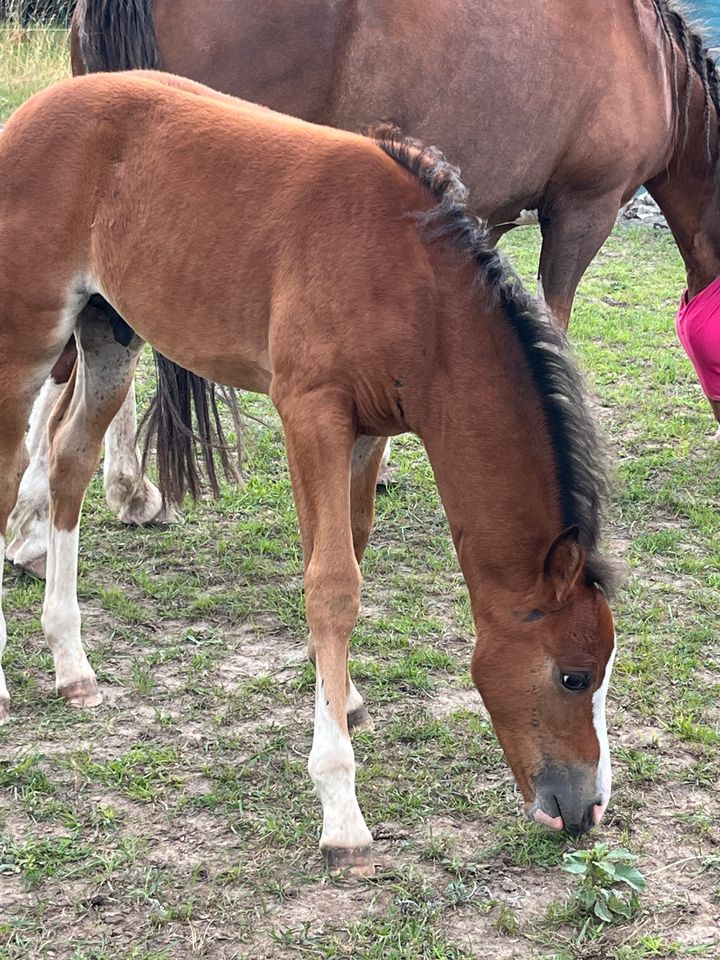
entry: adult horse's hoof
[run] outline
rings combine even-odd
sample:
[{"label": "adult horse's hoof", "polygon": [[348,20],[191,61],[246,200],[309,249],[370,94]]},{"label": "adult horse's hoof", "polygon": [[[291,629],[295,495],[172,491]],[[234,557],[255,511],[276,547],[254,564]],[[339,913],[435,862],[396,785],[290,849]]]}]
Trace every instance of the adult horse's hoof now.
[{"label": "adult horse's hoof", "polygon": [[374,723],[366,707],[363,705],[351,711],[347,715],[348,732],[370,732],[374,730]]},{"label": "adult horse's hoof", "polygon": [[123,523],[137,526],[172,523],[178,519],[173,508],[163,504],[161,495],[157,487],[144,476],[136,486],[129,477],[120,476],[107,480],[105,494],[109,506],[117,512],[118,519]]},{"label": "adult horse's hoof", "polygon": [[102,702],[103,698],[98,685],[97,681],[93,676],[67,685],[58,689],[58,694],[71,706],[80,709],[89,709],[99,706]]},{"label": "adult horse's hoof", "polygon": [[5,552],[6,559],[20,570],[22,570],[39,579],[45,579],[46,571],[48,528],[46,524],[37,523],[17,533],[7,546]]},{"label": "adult horse's hoof", "polygon": [[371,846],[355,848],[323,848],[323,854],[327,871],[333,876],[364,877],[371,877],[375,875],[375,869]]},{"label": "adult horse's hoof", "polygon": [[35,578],[43,580],[46,579],[46,569],[47,555],[44,553],[28,560],[21,556],[15,555],[15,560],[8,556],[8,560],[10,560],[16,568],[30,575]]},{"label": "adult horse's hoof", "polygon": [[7,722],[10,717],[10,702],[9,698],[5,697],[0,698],[0,726]]}]

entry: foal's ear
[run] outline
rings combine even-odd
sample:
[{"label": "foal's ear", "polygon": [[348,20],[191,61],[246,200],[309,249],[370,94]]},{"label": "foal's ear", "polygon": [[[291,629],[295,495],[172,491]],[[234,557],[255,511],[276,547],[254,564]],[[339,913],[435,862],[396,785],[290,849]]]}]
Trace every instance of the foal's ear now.
[{"label": "foal's ear", "polygon": [[576,584],[585,562],[585,550],[579,542],[579,527],[571,526],[560,534],[552,544],[546,556],[544,564],[544,580],[551,599],[562,605],[568,600]]}]

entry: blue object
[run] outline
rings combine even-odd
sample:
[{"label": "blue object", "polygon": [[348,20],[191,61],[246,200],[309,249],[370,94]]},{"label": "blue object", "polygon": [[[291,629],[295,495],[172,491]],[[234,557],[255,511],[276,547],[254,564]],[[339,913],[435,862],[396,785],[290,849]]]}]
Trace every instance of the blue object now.
[{"label": "blue object", "polygon": [[702,26],[710,48],[716,60],[720,58],[720,0],[689,0],[684,5],[689,11],[694,19]]}]

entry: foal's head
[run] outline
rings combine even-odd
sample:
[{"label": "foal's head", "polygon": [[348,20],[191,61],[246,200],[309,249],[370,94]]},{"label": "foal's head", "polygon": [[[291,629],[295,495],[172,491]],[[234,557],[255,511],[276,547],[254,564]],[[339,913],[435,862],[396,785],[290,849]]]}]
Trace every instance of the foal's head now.
[{"label": "foal's head", "polygon": [[[467,213],[465,189],[456,170],[435,150],[377,127],[378,146],[417,176],[435,198],[435,205],[418,217],[431,241],[445,238],[477,267],[477,300],[482,306],[482,321],[500,332],[495,347],[482,355],[485,365],[496,364],[503,380],[520,386],[510,404],[502,394],[512,427],[507,441],[526,451],[531,440],[525,431],[544,429],[543,441],[524,461],[498,458],[496,473],[511,490],[524,491],[524,475],[517,466],[547,478],[520,510],[509,510],[507,497],[481,504],[482,533],[473,539],[477,509],[472,498],[451,497],[453,533],[473,601],[478,636],[472,667],[473,677],[490,712],[498,737],[524,796],[528,815],[541,824],[580,833],[599,821],[609,800],[611,777],[604,708],[615,646],[613,622],[604,592],[612,586],[612,568],[599,554],[603,510],[609,487],[604,454],[579,371],[566,349],[565,338],[524,290],[521,282],[491,243],[483,225]],[[484,411],[488,421],[501,416],[504,410]],[[480,363],[476,377],[480,384],[486,371]],[[464,415],[473,416],[477,410],[469,404]],[[431,430],[423,438],[428,446]]]},{"label": "foal's head", "polygon": [[534,587],[525,597],[505,597],[494,606],[492,621],[480,626],[472,666],[473,678],[492,717],[493,724],[526,803],[526,812],[533,820],[548,827],[582,833],[600,821],[611,793],[611,771],[605,719],[605,701],[614,657],[615,643],[612,615],[603,592],[585,577],[585,552],[578,540],[578,528],[570,528],[549,545]]}]

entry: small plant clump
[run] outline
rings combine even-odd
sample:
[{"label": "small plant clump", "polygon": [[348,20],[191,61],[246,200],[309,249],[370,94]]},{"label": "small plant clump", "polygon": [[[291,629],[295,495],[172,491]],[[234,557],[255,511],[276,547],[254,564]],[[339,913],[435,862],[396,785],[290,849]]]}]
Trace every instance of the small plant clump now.
[{"label": "small plant clump", "polygon": [[588,849],[564,854],[562,869],[581,878],[580,886],[574,897],[574,904],[585,919],[580,935],[581,940],[590,928],[629,920],[639,908],[639,896],[646,888],[646,879],[635,866],[637,857],[625,849],[610,850],[606,844],[599,843]]}]

